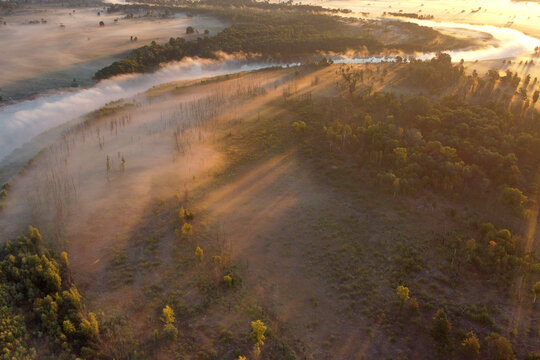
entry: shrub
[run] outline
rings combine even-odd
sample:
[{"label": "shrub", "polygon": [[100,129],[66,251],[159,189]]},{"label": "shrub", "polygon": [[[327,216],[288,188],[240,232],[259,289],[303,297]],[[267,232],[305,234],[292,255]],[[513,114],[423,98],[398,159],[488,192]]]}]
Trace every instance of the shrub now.
[{"label": "shrub", "polygon": [[473,332],[469,332],[461,343],[461,352],[465,359],[474,360],[478,358],[480,350],[480,344],[477,338]]},{"label": "shrub", "polygon": [[401,285],[397,287],[396,293],[398,297],[400,300],[400,306],[402,307],[406,300],[407,301],[409,298],[409,288]]},{"label": "shrub", "polygon": [[408,305],[410,312],[415,314],[419,312],[419,304],[416,298],[412,298],[408,301]]},{"label": "shrub", "polygon": [[443,309],[439,309],[434,316],[432,320],[432,325],[431,334],[434,339],[442,345],[446,345],[449,341],[449,337],[451,329],[451,324],[444,310]]},{"label": "shrub", "polygon": [[233,285],[233,279],[232,274],[227,274],[229,275],[225,275],[223,279],[227,287],[231,288]]},{"label": "shrub", "polygon": [[165,324],[163,328],[163,332],[166,338],[167,338],[170,340],[176,340],[178,336],[178,329],[172,324]]},{"label": "shrub", "polygon": [[511,344],[509,340],[499,334],[495,333],[491,333],[486,339],[489,354],[489,358],[495,360],[515,360],[514,351]]},{"label": "shrub", "polygon": [[187,235],[191,235],[193,232],[193,228],[191,224],[187,223],[185,223],[182,227],[181,232],[182,230],[182,234]]},{"label": "shrub", "polygon": [[197,247],[195,251],[195,254],[199,262],[201,262],[203,261],[204,253],[203,249],[198,246]]},{"label": "shrub", "polygon": [[255,344],[256,354],[260,354],[260,348],[263,344],[264,346],[265,335],[264,335],[267,329],[267,328],[261,320],[251,321],[252,330],[252,334],[255,340]]},{"label": "shrub", "polygon": [[174,323],[175,319],[175,315],[173,309],[168,305],[167,305],[162,309],[162,313],[161,320],[164,324],[170,324]]}]

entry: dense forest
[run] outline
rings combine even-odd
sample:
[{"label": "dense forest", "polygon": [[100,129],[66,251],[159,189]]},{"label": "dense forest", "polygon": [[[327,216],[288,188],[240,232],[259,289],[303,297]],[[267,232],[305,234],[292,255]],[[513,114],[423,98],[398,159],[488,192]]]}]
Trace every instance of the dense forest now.
[{"label": "dense forest", "polygon": [[0,255],[0,346],[3,354],[1,359],[33,359],[53,355],[57,358],[68,359],[72,355],[91,359],[96,353],[99,331],[99,325],[95,314],[85,311],[82,297],[71,278],[67,253],[54,254],[44,246],[42,237],[37,228],[30,226],[28,234],[12,242],[8,241],[2,248]]},{"label": "dense forest", "polygon": [[357,38],[347,32],[346,25],[336,18],[323,14],[313,13],[303,10],[271,11],[252,9],[223,9],[219,8],[214,11],[221,18],[232,20],[233,24],[217,35],[212,37],[199,37],[193,41],[188,41],[183,38],[171,38],[169,42],[165,44],[153,43],[135,50],[125,59],[114,63],[109,66],[98,71],[95,75],[95,79],[101,79],[125,73],[154,71],[162,63],[171,61],[180,60],[185,57],[216,58],[216,52],[221,51],[228,53],[246,53],[261,57],[267,60],[277,59],[283,61],[297,59],[314,54],[318,51],[335,52],[342,52],[352,48],[358,49],[364,46],[373,52],[382,49],[382,44],[376,40],[367,38]]},{"label": "dense forest", "polygon": [[[401,269],[391,274],[404,286],[396,291],[402,306],[407,302],[413,313],[417,312],[418,299],[409,300],[409,289],[423,287],[419,279],[427,268],[442,268],[450,289],[464,289],[467,279],[480,279],[487,286],[505,289],[519,279],[529,278],[531,293],[539,292],[540,260],[528,237],[528,226],[537,222],[538,175],[540,168],[540,114],[531,105],[537,102],[539,95],[528,95],[532,81],[529,76],[523,80],[509,70],[503,77],[493,70],[481,77],[475,72],[467,76],[462,64],[452,65],[449,55],[441,54],[431,60],[410,62],[399,66],[367,66],[341,65],[336,71],[344,97],[329,101],[313,100],[311,94],[285,100],[285,106],[294,115],[291,129],[306,161],[330,184],[346,183],[352,194],[362,188],[370,187],[395,199],[406,199],[405,203],[434,211],[444,203],[447,221],[459,223],[459,227],[426,241],[423,251],[419,240],[396,246]],[[456,299],[445,298],[432,302],[436,295],[430,295],[422,300],[430,303],[431,324],[416,318],[417,329],[429,330],[440,358],[501,359],[516,359],[511,342],[500,334],[502,328],[487,310],[475,306],[467,309]],[[353,304],[365,304],[363,296],[370,289],[345,275],[357,267],[361,268],[354,252],[349,256],[336,252],[343,269],[327,275],[336,282],[338,291]],[[385,81],[392,67],[399,73],[400,85],[415,90],[418,94],[406,94],[389,91],[373,91],[373,83]],[[429,248],[436,249],[438,265],[428,265],[422,251],[427,252]],[[382,320],[391,328],[397,324],[402,328],[410,323],[399,320]],[[471,319],[482,326],[468,334]],[[536,359],[539,355],[531,352],[526,359]],[[528,336],[534,340],[533,325]],[[396,333],[389,329],[388,336]]]}]

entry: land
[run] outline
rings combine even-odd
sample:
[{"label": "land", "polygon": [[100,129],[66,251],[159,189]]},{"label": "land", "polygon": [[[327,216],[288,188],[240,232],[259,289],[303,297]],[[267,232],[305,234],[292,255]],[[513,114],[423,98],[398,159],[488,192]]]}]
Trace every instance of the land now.
[{"label": "land", "polygon": [[[63,132],[59,139],[38,155],[10,185],[0,218],[3,239],[11,239],[24,232],[29,223],[39,227],[46,245],[56,253],[68,252],[72,279],[83,296],[86,311],[93,313],[99,323],[99,335],[92,339],[90,357],[127,358],[134,356],[161,359],[176,357],[234,359],[241,355],[255,358],[250,321],[262,320],[268,327],[261,355],[262,359],[413,358],[429,353],[452,359],[464,358],[462,343],[472,330],[481,345],[479,357],[489,359],[504,341],[489,334],[501,334],[521,359],[540,348],[540,340],[531,287],[538,280],[537,189],[538,154],[518,147],[525,140],[538,145],[536,105],[514,95],[512,80],[473,74],[441,57],[438,61],[423,63],[344,65],[322,62],[299,67],[270,69],[189,82],[164,84],[136,97],[106,106]],[[473,148],[493,152],[490,166],[475,155],[465,155],[463,145],[451,137],[466,125],[444,121],[440,127],[434,117],[453,111],[466,115],[472,132],[489,131],[482,136],[457,135],[460,140],[475,141]],[[434,333],[432,317],[442,308],[453,328],[442,338]],[[165,332],[162,311],[167,304],[174,310],[176,335]],[[504,187],[513,186],[528,200],[507,201],[500,192]],[[39,354],[63,354],[57,346],[33,343]],[[447,160],[434,165],[423,155],[440,150]],[[504,162],[512,160],[520,176],[489,172],[510,167]],[[396,292],[398,284],[409,288],[410,298],[401,304]],[[476,166],[475,175],[465,175],[458,167]],[[428,166],[440,166],[424,178],[420,174]],[[385,141],[370,144],[368,133]],[[532,94],[539,84],[530,82],[526,89]],[[410,159],[395,157],[403,152],[404,147]],[[415,119],[413,111],[428,111]],[[424,96],[399,97],[414,92]],[[436,151],[436,138],[444,145]],[[425,145],[411,145],[414,138]],[[445,174],[451,166],[455,177]],[[491,110],[489,120],[481,116]]]},{"label": "land", "polygon": [[[131,50],[153,41],[164,42],[171,37],[183,37],[194,39],[198,33],[208,29],[209,34],[216,34],[228,25],[214,17],[202,15],[188,18],[187,13],[169,13],[157,10],[133,10],[129,13],[108,13],[105,7],[96,5],[92,7],[76,5],[64,7],[59,4],[43,5],[19,5],[8,13],[0,14],[0,46],[3,50],[2,63],[2,72],[0,76],[0,94],[5,102],[29,98],[59,89],[86,87],[93,84],[92,77],[97,70],[123,57]],[[185,33],[188,26],[194,27],[198,32],[191,35]],[[98,26],[100,21],[104,23],[103,27]],[[48,44],[45,48],[41,44]]]}]

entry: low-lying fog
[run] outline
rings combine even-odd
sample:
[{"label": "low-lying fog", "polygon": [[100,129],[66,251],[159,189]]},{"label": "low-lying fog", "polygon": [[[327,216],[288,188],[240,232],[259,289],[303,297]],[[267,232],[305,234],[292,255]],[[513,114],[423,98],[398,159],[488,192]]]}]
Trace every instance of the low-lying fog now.
[{"label": "low-lying fog", "polygon": [[379,17],[385,12],[392,12],[415,13],[421,15],[433,15],[437,21],[479,25],[491,25],[499,27],[511,27],[533,36],[540,37],[540,28],[537,24],[540,20],[540,4],[533,1],[491,0],[458,1],[452,0],[410,0],[404,1],[396,0],[361,1],[355,0],[309,0],[303,2],[330,8],[344,8],[351,9],[354,15],[360,16]]},{"label": "low-lying fog", "polygon": [[[109,64],[131,49],[148,44],[152,41],[165,42],[171,37],[186,36],[186,27],[192,26],[202,34],[207,28],[212,36],[220,31],[227,25],[214,18],[199,15],[188,18],[186,14],[178,14],[165,18],[160,18],[158,11],[147,16],[143,13],[135,13],[133,19],[127,19],[124,13],[117,12],[109,14],[101,8],[72,8],[33,7],[18,10],[12,15],[4,16],[0,25],[0,49],[1,54],[0,95],[5,99],[25,98],[52,89],[71,87],[74,78],[78,85],[88,85],[95,71]],[[137,37],[137,41],[132,41],[130,37]],[[103,21],[104,26],[99,26],[99,21]],[[196,34],[189,37],[200,36]]]},{"label": "low-lying fog", "polygon": [[169,64],[157,72],[150,74],[129,75],[102,81],[91,88],[44,97],[18,103],[0,109],[0,126],[2,130],[0,134],[0,159],[35,136],[43,132],[98,108],[109,102],[132,96],[156,85],[172,81],[187,80],[257,69],[269,65],[260,65],[256,64],[244,65],[238,60],[215,61],[187,58],[180,62]]},{"label": "low-lying fog", "polygon": [[282,95],[280,85],[296,79],[292,70],[251,73],[216,83],[209,83],[185,88],[172,86],[167,91],[151,90],[152,94],[141,94],[122,104],[129,104],[116,113],[73,126],[54,143],[47,147],[14,183],[4,203],[0,225],[0,238],[11,238],[23,231],[29,223],[36,225],[47,235],[62,234],[62,239],[70,239],[67,245],[84,285],[99,285],[84,275],[95,272],[105,261],[98,264],[96,260],[107,254],[111,246],[123,246],[121,239],[132,231],[152,201],[171,198],[174,194],[184,197],[196,175],[198,182],[204,172],[219,163],[220,157],[212,147],[213,136],[220,136],[220,123],[231,121],[241,121],[248,111],[257,114],[253,107]]}]

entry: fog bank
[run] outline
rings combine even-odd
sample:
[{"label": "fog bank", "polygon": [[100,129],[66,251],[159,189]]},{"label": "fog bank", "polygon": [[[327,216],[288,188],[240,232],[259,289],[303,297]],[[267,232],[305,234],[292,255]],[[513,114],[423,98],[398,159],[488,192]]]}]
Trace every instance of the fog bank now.
[{"label": "fog bank", "polygon": [[222,62],[188,58],[180,62],[167,65],[155,73],[123,76],[102,81],[90,88],[38,98],[7,106],[0,110],[0,126],[3,130],[0,134],[0,159],[41,133],[98,108],[109,102],[132,96],[156,85],[168,82],[216,76],[225,74],[257,69],[269,66],[268,64],[254,64],[248,65],[237,60],[229,60]]}]

